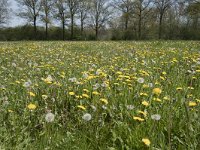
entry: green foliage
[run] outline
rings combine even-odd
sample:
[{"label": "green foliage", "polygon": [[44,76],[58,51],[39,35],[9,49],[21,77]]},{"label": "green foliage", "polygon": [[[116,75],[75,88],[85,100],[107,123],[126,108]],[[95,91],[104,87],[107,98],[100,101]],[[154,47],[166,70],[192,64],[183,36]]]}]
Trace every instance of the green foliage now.
[{"label": "green foliage", "polygon": [[[0,43],[0,62],[1,66],[0,77],[0,103],[1,107],[0,120],[0,141],[1,149],[70,149],[85,150],[108,149],[112,150],[117,149],[137,150],[146,149],[198,149],[199,145],[200,125],[199,115],[200,99],[200,61],[199,54],[200,46],[199,42],[167,41],[156,41],[152,42],[10,42]],[[46,117],[51,111],[51,115],[56,115],[53,119]],[[142,140],[146,139],[146,145]],[[85,117],[89,114],[91,118]]]}]

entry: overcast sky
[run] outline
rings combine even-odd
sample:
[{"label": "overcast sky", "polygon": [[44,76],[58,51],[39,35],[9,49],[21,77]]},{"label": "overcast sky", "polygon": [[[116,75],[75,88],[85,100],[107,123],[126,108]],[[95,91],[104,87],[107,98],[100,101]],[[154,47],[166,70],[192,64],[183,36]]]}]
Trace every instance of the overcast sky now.
[{"label": "overcast sky", "polygon": [[15,13],[17,13],[18,9],[19,9],[16,2],[14,1],[16,0],[9,0],[11,7],[12,11],[10,15],[9,25],[8,23],[8,25],[12,27],[25,24],[25,21],[19,17],[17,17]]}]

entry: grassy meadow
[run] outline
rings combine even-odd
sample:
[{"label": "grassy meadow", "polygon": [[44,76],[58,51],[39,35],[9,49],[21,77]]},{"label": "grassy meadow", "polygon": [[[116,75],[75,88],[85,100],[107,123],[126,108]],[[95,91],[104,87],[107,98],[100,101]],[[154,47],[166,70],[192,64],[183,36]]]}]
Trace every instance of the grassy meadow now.
[{"label": "grassy meadow", "polygon": [[20,150],[24,149],[37,150],[143,150],[147,149],[152,150],[198,150],[200,147],[200,42],[196,41],[153,41],[149,42],[4,42],[0,43],[0,150]]}]

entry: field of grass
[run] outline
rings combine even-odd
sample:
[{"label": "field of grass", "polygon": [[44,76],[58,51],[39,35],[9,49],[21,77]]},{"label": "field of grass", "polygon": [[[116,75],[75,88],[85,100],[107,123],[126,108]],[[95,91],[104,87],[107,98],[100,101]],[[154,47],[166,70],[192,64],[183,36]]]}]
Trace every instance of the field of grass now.
[{"label": "field of grass", "polygon": [[0,149],[11,149],[20,150],[24,149],[39,150],[138,150],[148,149],[155,150],[199,150],[200,144],[200,42],[196,41],[171,41],[161,42],[153,41],[151,42],[10,42],[0,43]]}]

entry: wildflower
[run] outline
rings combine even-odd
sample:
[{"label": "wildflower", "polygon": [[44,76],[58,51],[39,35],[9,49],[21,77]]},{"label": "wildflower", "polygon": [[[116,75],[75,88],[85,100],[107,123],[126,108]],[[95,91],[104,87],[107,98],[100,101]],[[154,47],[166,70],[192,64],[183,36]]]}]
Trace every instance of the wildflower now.
[{"label": "wildflower", "polygon": [[184,88],[180,87],[177,87],[176,90],[178,91],[180,91]]},{"label": "wildflower", "polygon": [[83,89],[83,93],[84,92],[88,93],[90,91],[86,89]]},{"label": "wildflower", "polygon": [[33,97],[37,96],[32,92],[29,92],[29,95]]},{"label": "wildflower", "polygon": [[42,95],[42,99],[46,100],[48,97],[47,95]]},{"label": "wildflower", "polygon": [[75,77],[67,79],[69,80],[69,81],[74,83],[78,81],[77,80]]},{"label": "wildflower", "polygon": [[108,100],[103,98],[101,98],[100,101],[104,103],[106,106],[108,104]]},{"label": "wildflower", "polygon": [[146,101],[144,101],[143,100],[142,105],[147,106],[150,104]]},{"label": "wildflower", "polygon": [[53,79],[51,75],[48,75],[46,79],[44,79],[44,83],[45,82],[49,84],[53,82]]},{"label": "wildflower", "polygon": [[194,90],[194,88],[192,87],[188,87],[189,90]]},{"label": "wildflower", "polygon": [[94,105],[91,105],[91,107],[93,110],[94,111],[98,110],[97,109]]},{"label": "wildflower", "polygon": [[76,94],[73,92],[69,92],[70,97],[71,96],[74,96]]},{"label": "wildflower", "polygon": [[153,114],[155,115],[151,115],[151,117],[152,119],[157,121],[161,119],[161,116],[158,114]]},{"label": "wildflower", "polygon": [[155,98],[152,100],[159,102],[161,102],[161,99],[157,98]]},{"label": "wildflower", "polygon": [[153,90],[153,94],[158,95],[160,95],[162,91],[160,88],[154,88]]},{"label": "wildflower", "polygon": [[144,83],[144,78],[138,78],[137,81],[139,83]]},{"label": "wildflower", "polygon": [[133,117],[133,119],[137,121],[142,121],[140,122],[144,121],[144,119],[139,117]]},{"label": "wildflower", "polygon": [[82,118],[82,119],[86,121],[90,121],[92,117],[91,114],[87,113],[83,115]]},{"label": "wildflower", "polygon": [[134,108],[134,106],[132,105],[128,105],[126,106],[128,110],[133,110]]},{"label": "wildflower", "polygon": [[47,122],[53,122],[55,117],[56,116],[52,113],[50,112],[46,114],[45,119]]},{"label": "wildflower", "polygon": [[77,106],[77,107],[83,110],[87,110],[86,109],[84,106],[80,105]]},{"label": "wildflower", "polygon": [[138,111],[139,114],[142,114],[145,118],[147,115],[147,111]]},{"label": "wildflower", "polygon": [[149,139],[147,138],[143,138],[142,141],[146,146],[150,146],[151,143]]},{"label": "wildflower", "polygon": [[35,110],[36,109],[36,105],[31,103],[27,106],[29,110]]},{"label": "wildflower", "polygon": [[32,84],[30,80],[26,82],[22,85],[27,88],[31,86],[31,84]]},{"label": "wildflower", "polygon": [[13,110],[9,109],[8,112],[10,113],[15,112]]},{"label": "wildflower", "polygon": [[153,87],[153,83],[148,83],[148,87]]},{"label": "wildflower", "polygon": [[86,94],[82,94],[82,97],[87,98],[89,98],[89,95]]},{"label": "wildflower", "polygon": [[100,93],[96,91],[93,91],[92,94],[95,95],[100,95]]},{"label": "wildflower", "polygon": [[195,102],[190,101],[189,104],[190,107],[193,107],[197,105],[197,103]]}]

